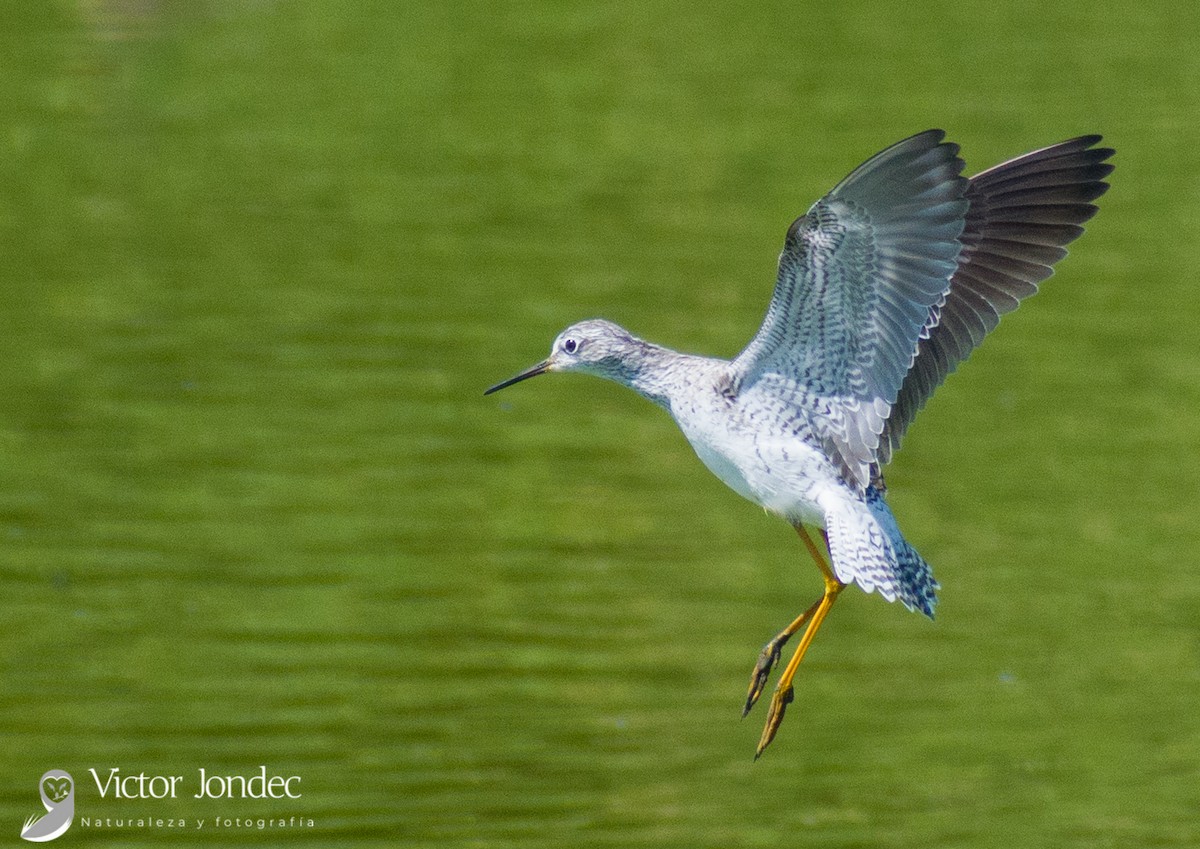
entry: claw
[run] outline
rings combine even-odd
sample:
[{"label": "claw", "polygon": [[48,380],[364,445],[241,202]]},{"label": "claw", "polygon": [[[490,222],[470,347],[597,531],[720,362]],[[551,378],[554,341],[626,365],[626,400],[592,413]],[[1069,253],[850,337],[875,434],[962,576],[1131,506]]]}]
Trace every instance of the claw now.
[{"label": "claw", "polygon": [[764,691],[771,672],[780,658],[782,649],[791,634],[784,632],[774,638],[766,644],[760,653],[751,676],[749,690],[743,710],[742,717],[746,717]]},{"label": "claw", "polygon": [[783,689],[777,688],[773,695],[769,709],[768,716],[754,757],[756,761],[762,754],[766,748],[770,744],[783,720],[786,708],[794,700],[794,688],[790,685]]}]

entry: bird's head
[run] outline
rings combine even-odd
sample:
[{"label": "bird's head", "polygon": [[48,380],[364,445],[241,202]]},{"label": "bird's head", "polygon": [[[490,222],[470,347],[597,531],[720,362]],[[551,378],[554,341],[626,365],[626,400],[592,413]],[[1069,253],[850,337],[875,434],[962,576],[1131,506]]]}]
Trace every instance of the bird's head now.
[{"label": "bird's head", "polygon": [[578,371],[593,374],[622,382],[630,370],[631,358],[635,356],[640,341],[614,323],[598,318],[575,323],[560,333],[553,343],[549,357],[521,373],[486,390],[484,394],[489,394],[526,379],[551,371]]}]

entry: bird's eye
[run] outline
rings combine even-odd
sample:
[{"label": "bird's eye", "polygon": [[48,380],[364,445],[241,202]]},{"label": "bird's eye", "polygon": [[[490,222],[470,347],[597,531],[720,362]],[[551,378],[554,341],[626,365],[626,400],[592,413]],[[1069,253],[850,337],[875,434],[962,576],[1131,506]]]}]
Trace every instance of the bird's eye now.
[{"label": "bird's eye", "polygon": [[568,354],[574,354],[578,347],[577,340],[568,338],[563,342],[563,350]]}]

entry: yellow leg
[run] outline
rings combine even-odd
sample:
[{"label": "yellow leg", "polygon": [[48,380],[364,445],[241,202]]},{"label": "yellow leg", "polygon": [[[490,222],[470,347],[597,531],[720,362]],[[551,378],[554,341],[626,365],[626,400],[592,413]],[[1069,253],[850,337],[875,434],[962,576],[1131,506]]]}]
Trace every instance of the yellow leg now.
[{"label": "yellow leg", "polygon": [[[743,718],[747,715],[763,692],[770,673],[778,662],[783,647],[787,642],[813,615],[821,604],[822,598],[817,599],[813,604],[764,646],[752,674],[746,702],[743,711]],[[813,559],[822,570],[826,572],[825,559],[807,531],[803,526],[796,526],[797,531]]]},{"label": "yellow leg", "polygon": [[818,599],[783,630],[768,642],[761,651],[755,667],[752,673],[747,697],[742,714],[743,718],[748,714],[763,692],[771,672],[779,660],[783,646],[812,616],[820,606],[822,599]]},{"label": "yellow leg", "polygon": [[756,760],[773,739],[783,719],[786,707],[794,698],[792,680],[803,657],[838,595],[845,585],[837,579],[830,566],[804,527],[797,524],[797,531],[822,573],[824,581],[824,591],[822,597],[792,623],[763,649],[763,654],[768,654],[768,650],[772,650],[773,657],[760,673],[765,661],[762,654],[751,683],[751,698],[748,698],[747,711],[762,691],[766,678],[779,655],[780,650],[788,638],[807,622],[807,626],[795,651],[784,670],[773,694],[764,729],[756,750]]}]

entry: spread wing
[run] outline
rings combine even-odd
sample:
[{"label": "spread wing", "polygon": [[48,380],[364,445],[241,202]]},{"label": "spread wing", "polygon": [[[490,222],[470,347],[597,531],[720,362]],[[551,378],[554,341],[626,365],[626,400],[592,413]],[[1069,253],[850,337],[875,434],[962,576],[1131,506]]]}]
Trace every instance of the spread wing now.
[{"label": "spread wing", "polygon": [[969,355],[998,324],[1000,316],[1016,309],[1021,301],[1037,291],[1037,284],[1053,274],[1052,266],[1066,255],[1065,246],[1083,233],[1083,225],[1098,209],[1091,203],[1109,189],[1104,180],[1114,169],[1106,160],[1115,152],[1110,148],[1096,148],[1102,137],[1090,134],[1017,157],[981,173],[970,179],[965,196],[970,205],[961,239],[963,247],[943,305],[930,311],[926,335],[919,342],[916,359],[904,380],[885,427],[879,450],[879,462],[886,465],[917,413],[945,378]]},{"label": "spread wing", "polygon": [[737,391],[761,391],[803,410],[831,457],[838,461],[847,480],[866,487],[879,444],[879,437],[934,309],[942,304],[961,249],[960,235],[968,205],[963,196],[967,181],[959,176],[963,164],[956,145],[942,142],[944,132],[932,129],[895,144],[858,167],[789,228],[779,263],[778,277],[764,323],[752,341],[732,364]]}]

